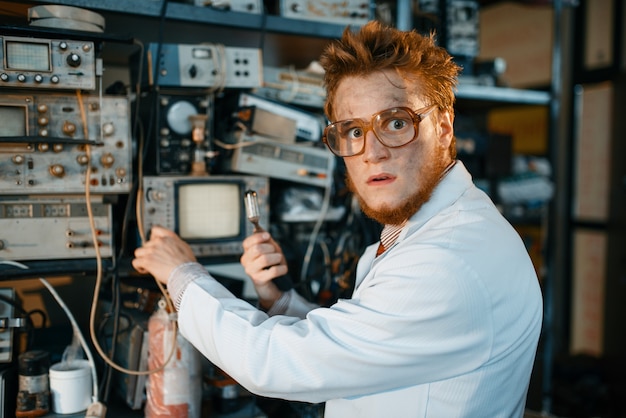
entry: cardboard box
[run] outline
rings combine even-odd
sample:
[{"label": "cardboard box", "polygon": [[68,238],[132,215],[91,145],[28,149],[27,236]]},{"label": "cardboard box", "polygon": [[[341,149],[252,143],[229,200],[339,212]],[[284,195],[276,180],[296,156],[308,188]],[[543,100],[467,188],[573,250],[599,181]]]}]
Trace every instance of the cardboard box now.
[{"label": "cardboard box", "polygon": [[513,154],[521,154],[543,156],[547,154],[548,150],[548,141],[549,127],[548,123],[549,113],[549,108],[546,106],[536,106],[519,106],[496,108],[489,112],[487,118],[487,127],[489,132],[504,135],[510,135],[512,138],[512,150]]},{"label": "cardboard box", "polygon": [[553,29],[553,11],[551,5],[539,6],[531,6],[508,2],[502,2],[481,9],[480,18],[480,47],[479,60],[487,60],[497,58],[503,58],[506,62],[506,70],[500,78],[500,82],[508,87],[521,88],[528,88],[549,86],[551,80]]}]

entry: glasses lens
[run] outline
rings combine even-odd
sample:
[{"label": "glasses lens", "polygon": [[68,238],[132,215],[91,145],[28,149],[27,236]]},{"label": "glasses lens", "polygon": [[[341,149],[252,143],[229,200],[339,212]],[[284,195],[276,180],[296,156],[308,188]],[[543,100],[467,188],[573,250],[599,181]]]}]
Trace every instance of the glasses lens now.
[{"label": "glasses lens", "polygon": [[413,116],[407,110],[398,108],[385,111],[377,115],[373,122],[373,129],[381,142],[387,146],[392,147],[398,147],[406,144],[414,139],[416,135],[416,131]]},{"label": "glasses lens", "polygon": [[329,125],[326,129],[326,138],[329,146],[333,152],[340,156],[351,156],[361,152],[363,145],[365,130],[361,121],[357,120],[345,120]]}]

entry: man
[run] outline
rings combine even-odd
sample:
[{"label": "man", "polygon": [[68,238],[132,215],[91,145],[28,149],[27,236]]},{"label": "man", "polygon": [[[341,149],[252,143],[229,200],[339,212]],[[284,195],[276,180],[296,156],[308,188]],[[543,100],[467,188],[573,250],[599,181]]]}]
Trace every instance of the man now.
[{"label": "man", "polygon": [[360,258],[353,295],[326,308],[314,307],[293,291],[281,292],[271,280],[287,272],[285,257],[266,231],[246,238],[241,263],[255,284],[262,311],[232,296],[197,263],[188,247],[171,231],[154,227],[150,241],[136,251],[135,267],[167,285],[177,308],[181,333],[211,361],[252,392],[263,396],[317,403],[326,401],[325,417],[522,417],[542,321],[542,298],[535,271],[521,239],[484,193],[476,188],[462,163],[456,160],[453,121],[454,90],[459,69],[445,51],[435,45],[432,37],[424,37],[414,32],[402,32],[371,21],[357,33],[346,30],[341,40],[331,43],[321,58],[328,94],[325,110],[331,124],[325,129],[324,141],[331,151],[345,160],[348,184],[359,200],[365,214],[385,225],[381,241],[385,247],[369,246]]}]

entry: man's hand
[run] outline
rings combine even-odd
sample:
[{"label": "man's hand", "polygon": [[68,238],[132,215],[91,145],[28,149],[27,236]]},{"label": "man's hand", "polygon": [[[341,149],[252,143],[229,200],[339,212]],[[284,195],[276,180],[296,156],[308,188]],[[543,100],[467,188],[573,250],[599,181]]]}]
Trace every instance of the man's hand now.
[{"label": "man's hand", "polygon": [[287,274],[288,269],[285,258],[278,244],[272,239],[270,234],[266,232],[262,232],[253,234],[245,239],[243,243],[244,252],[240,259],[240,261],[246,273],[252,280],[259,298],[259,302],[263,308],[268,309],[280,298],[282,292],[275,284],[272,280],[280,276]]},{"label": "man's hand", "polygon": [[191,262],[196,262],[197,260],[188,244],[172,231],[163,227],[155,226],[151,230],[150,239],[141,247],[135,250],[135,258],[132,262],[133,267],[139,272],[144,274],[149,273],[160,282],[166,284],[171,272],[178,266],[184,263]]}]

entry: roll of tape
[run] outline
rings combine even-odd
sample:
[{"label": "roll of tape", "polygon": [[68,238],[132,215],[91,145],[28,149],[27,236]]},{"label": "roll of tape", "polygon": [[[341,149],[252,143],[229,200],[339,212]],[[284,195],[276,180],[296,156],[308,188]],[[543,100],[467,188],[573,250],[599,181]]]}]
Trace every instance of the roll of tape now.
[{"label": "roll of tape", "polygon": [[55,18],[79,22],[86,23],[97,26],[103,31],[105,28],[105,20],[103,16],[97,13],[84,9],[71,6],[55,5],[42,5],[29,8],[28,13],[28,17],[30,22],[41,19]]},{"label": "roll of tape", "polygon": [[29,26],[43,27],[56,28],[60,28],[74,30],[103,33],[105,31],[100,27],[94,24],[66,19],[56,18],[45,18],[31,21]]}]

